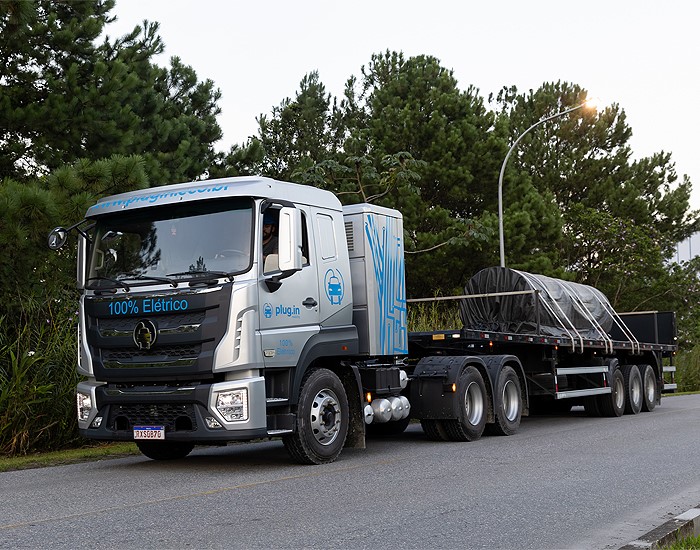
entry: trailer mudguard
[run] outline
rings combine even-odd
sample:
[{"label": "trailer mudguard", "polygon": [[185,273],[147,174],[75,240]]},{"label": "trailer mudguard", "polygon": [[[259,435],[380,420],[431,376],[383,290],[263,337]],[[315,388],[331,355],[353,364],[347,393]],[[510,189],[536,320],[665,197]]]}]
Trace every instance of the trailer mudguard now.
[{"label": "trailer mudguard", "polygon": [[486,367],[482,358],[473,356],[430,356],[422,358],[418,363],[411,377],[410,396],[411,408],[411,416],[420,419],[459,419],[460,406],[454,388],[461,373],[468,365],[475,365],[483,375]]}]

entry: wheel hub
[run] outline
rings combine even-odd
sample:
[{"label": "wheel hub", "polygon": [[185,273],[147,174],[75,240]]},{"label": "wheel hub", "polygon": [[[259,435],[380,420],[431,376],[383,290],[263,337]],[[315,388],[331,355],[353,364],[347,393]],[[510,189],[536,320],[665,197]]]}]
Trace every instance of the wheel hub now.
[{"label": "wheel hub", "polygon": [[310,422],[313,435],[317,442],[324,446],[332,444],[338,435],[342,420],[340,406],[337,397],[334,392],[328,389],[325,389],[318,392],[313,401],[310,414]]}]

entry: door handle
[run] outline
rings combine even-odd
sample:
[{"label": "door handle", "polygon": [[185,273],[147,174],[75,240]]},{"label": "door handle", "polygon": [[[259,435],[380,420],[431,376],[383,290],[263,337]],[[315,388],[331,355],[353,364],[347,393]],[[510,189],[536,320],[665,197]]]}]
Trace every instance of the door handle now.
[{"label": "door handle", "polygon": [[312,308],[318,305],[315,299],[311,297],[307,297],[301,304],[307,308]]}]

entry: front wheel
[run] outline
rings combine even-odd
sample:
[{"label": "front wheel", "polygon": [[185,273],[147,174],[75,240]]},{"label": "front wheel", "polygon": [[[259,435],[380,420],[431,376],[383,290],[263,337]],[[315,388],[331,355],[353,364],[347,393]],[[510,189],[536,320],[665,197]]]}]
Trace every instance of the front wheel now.
[{"label": "front wheel", "polygon": [[338,376],[328,369],[317,369],[308,373],[303,381],[297,411],[295,433],[282,437],[285,447],[293,459],[302,464],[323,464],[333,462],[340,454],[344,445],[349,425],[349,410],[346,392]]},{"label": "front wheel", "polygon": [[494,410],[495,422],[486,426],[489,434],[512,436],[519,428],[522,414],[522,397],[520,381],[514,369],[509,366],[504,366],[499,374],[496,390],[494,393]]},{"label": "front wheel", "polygon": [[172,460],[184,458],[193,450],[194,444],[189,442],[169,441],[156,441],[146,440],[142,441],[138,440],[136,444],[141,453],[145,456],[154,460]]}]

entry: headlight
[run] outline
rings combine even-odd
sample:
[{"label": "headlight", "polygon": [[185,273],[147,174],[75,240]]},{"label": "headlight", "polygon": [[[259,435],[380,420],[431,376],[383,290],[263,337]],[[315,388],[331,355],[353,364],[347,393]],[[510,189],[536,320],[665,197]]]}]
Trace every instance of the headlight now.
[{"label": "headlight", "polygon": [[89,417],[90,413],[92,409],[92,404],[91,395],[78,392],[77,395],[77,412],[78,420],[83,421],[87,421]]},{"label": "headlight", "polygon": [[237,390],[226,391],[219,393],[216,400],[216,408],[223,418],[228,422],[241,421],[248,421],[248,400],[247,389],[235,389]]}]

